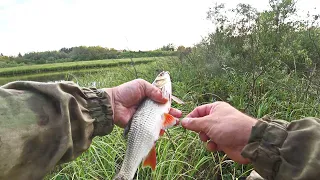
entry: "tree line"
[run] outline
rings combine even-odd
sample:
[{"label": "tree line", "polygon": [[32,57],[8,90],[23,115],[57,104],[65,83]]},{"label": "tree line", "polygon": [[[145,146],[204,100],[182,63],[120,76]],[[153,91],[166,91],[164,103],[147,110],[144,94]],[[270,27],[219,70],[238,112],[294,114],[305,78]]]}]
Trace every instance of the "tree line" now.
[{"label": "tree line", "polygon": [[187,48],[183,46],[179,46],[177,49],[173,44],[165,45],[158,49],[150,51],[139,51],[121,50],[117,50],[113,48],[106,48],[99,46],[81,46],[68,48],[64,47],[57,51],[31,52],[27,53],[22,56],[20,52],[17,56],[6,56],[0,53],[0,67],[12,67],[21,65],[38,64],[57,63],[61,62],[82,61],[92,60],[113,59],[131,58],[148,57],[174,56],[183,56],[187,52],[191,52],[191,48]]}]

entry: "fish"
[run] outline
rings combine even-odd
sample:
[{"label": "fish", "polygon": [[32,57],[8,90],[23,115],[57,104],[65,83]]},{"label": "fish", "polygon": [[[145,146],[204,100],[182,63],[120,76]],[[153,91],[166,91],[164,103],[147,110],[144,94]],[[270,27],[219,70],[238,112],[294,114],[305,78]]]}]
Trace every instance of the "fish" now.
[{"label": "fish", "polygon": [[136,172],[141,162],[143,167],[150,167],[154,171],[156,168],[156,147],[155,149],[156,142],[165,132],[169,128],[179,123],[179,119],[176,118],[169,114],[170,109],[172,100],[180,104],[184,104],[184,102],[178,98],[172,95],[172,85],[170,77],[170,73],[167,71],[163,71],[159,73],[152,84],[161,90],[163,97],[165,97],[169,100],[164,104],[160,104],[148,98],[143,101],[137,109],[135,113],[132,117],[124,133],[127,135],[127,147],[125,156],[121,167],[119,171],[114,178],[114,180],[129,180],[133,179]]}]

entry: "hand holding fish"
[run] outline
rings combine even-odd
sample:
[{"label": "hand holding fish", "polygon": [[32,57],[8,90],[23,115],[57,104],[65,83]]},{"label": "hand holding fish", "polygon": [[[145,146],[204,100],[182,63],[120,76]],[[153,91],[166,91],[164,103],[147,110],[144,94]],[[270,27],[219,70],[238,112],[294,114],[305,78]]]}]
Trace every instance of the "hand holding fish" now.
[{"label": "hand holding fish", "polygon": [[252,127],[256,124],[257,120],[242,113],[227,103],[225,102],[215,102],[215,103],[203,105],[196,108],[182,120],[182,126],[188,129],[199,133],[200,139],[205,142],[207,142],[207,149],[210,151],[222,150],[232,159],[237,162],[244,164],[249,163],[249,160],[241,156],[241,152],[244,147],[247,143],[250,136],[251,131]]},{"label": "hand holding fish", "polygon": [[[164,133],[167,129],[177,124],[180,121],[176,118],[181,116],[181,112],[175,109],[171,108],[171,102],[175,101],[180,104],[184,102],[172,94],[172,85],[170,75],[170,73],[166,71],[161,71],[152,84],[149,83],[143,80],[137,80],[126,83],[115,88],[112,93],[114,107],[114,117],[115,121],[122,126],[128,124],[124,133],[127,137],[127,148],[125,156],[120,169],[116,176],[115,175],[114,180],[126,180],[133,179],[136,172],[141,162],[143,167],[149,166],[155,171],[157,162],[156,153],[156,142]],[[127,122],[131,119],[129,123]]]},{"label": "hand holding fish", "polygon": [[[105,90],[109,95],[111,99],[112,103],[112,107],[114,112],[114,123],[121,127],[125,127],[133,115],[136,111],[141,101],[148,97],[149,98],[159,103],[165,103],[169,100],[163,96],[160,89],[154,86],[148,82],[142,79],[137,79],[112,88],[106,88]],[[176,117],[181,117],[182,113],[178,109],[171,108],[169,114],[170,114]]]}]

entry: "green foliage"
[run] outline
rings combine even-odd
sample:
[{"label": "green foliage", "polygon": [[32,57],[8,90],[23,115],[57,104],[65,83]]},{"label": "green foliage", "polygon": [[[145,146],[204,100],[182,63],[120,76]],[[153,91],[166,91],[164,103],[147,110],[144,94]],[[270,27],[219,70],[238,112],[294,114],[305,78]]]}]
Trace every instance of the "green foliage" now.
[{"label": "green foliage", "polygon": [[[184,59],[171,58],[133,66],[129,64],[76,75],[71,78],[81,86],[91,86],[94,81],[98,88],[112,87],[139,77],[152,82],[159,71],[165,70],[170,71],[173,83],[173,93],[182,99],[186,104],[182,105],[173,104],[173,106],[182,110],[184,115],[188,114],[192,109],[202,104],[209,103],[219,100],[227,101],[240,110],[258,118],[268,114],[278,118],[289,120],[297,119],[307,116],[318,116],[320,107],[319,100],[319,88],[307,78],[301,77],[296,73],[289,73],[278,68],[270,69],[266,72],[262,71],[253,73],[240,71],[242,67],[234,67],[222,66],[211,59],[210,62],[206,59],[210,54],[206,46],[201,44]],[[170,136],[164,135],[157,143],[157,169],[153,172],[148,168],[139,168],[137,172],[138,179],[234,179],[248,175],[252,167],[248,165],[240,165],[231,160],[221,152],[210,153],[206,150],[197,133],[186,131],[180,127],[175,127],[169,130]],[[124,156],[126,146],[126,142],[122,136],[123,130],[117,127],[110,135],[94,138],[90,148],[74,161],[57,166],[45,179],[111,179],[116,173],[120,166]],[[232,60],[231,54],[219,55],[221,62]]]},{"label": "green foliage", "polygon": [[187,56],[192,52],[192,48],[191,47],[187,47],[187,48],[183,46],[179,46],[177,49],[177,53],[180,60],[181,60]]},{"label": "green foliage", "polygon": [[[185,105],[172,104],[173,106],[182,110],[184,115],[188,114],[192,109],[202,104],[209,103],[219,100],[227,101],[240,110],[258,118],[268,114],[278,118],[289,120],[297,119],[307,116],[318,116],[320,111],[319,90],[317,86],[312,85],[307,89],[309,82],[307,78],[301,78],[295,74],[277,69],[259,74],[243,73],[229,67],[221,67],[217,64],[210,64],[195,53],[192,53],[182,61],[177,58],[152,62],[147,64],[141,64],[134,67],[128,65],[102,70],[98,72],[89,72],[75,76],[73,80],[78,82],[82,86],[91,86],[92,82],[96,82],[98,88],[115,86],[136,78],[135,69],[138,76],[151,82],[159,71],[166,70],[170,71],[173,83],[173,93],[184,101]],[[138,179],[234,179],[248,175],[252,167],[248,165],[240,165],[232,161],[224,154],[220,152],[211,153],[207,151],[198,137],[197,133],[186,131],[180,127],[176,127],[169,130],[170,136],[164,135],[157,143],[157,169],[153,172],[148,168],[139,168],[137,173]],[[69,163],[58,166],[45,179],[112,179],[121,164],[125,153],[126,143],[122,135],[123,129],[116,128],[109,136],[95,138],[91,147],[77,159]]]},{"label": "green foliage", "polygon": [[[215,179],[223,173],[225,179],[242,176],[252,168],[239,165],[230,160],[222,153],[211,153],[207,151],[195,132],[187,131],[180,127],[176,127],[169,130],[170,136],[166,135],[161,138],[157,143],[157,169],[153,172],[148,168],[139,168],[137,173],[138,179]],[[165,60],[160,60],[145,64],[141,64],[134,66],[126,65],[100,70],[96,72],[88,72],[74,76],[72,80],[77,82],[82,86],[90,87],[94,81],[98,88],[116,86],[120,84],[136,78],[135,69],[137,72],[138,77],[152,82],[159,71],[166,70],[170,71],[172,77],[174,94],[185,101],[186,105],[172,104],[182,110],[185,114],[189,112],[198,105],[207,101],[211,101],[210,96],[206,94],[204,88],[209,88],[205,85],[212,85],[208,80],[200,81],[196,78],[203,78],[204,73],[197,75],[202,70],[193,68],[193,65],[183,62],[176,58],[168,58]],[[124,157],[126,142],[123,136],[123,129],[116,127],[112,133],[107,136],[94,138],[93,142],[90,148],[78,158],[72,162],[57,166],[45,179],[112,179],[121,164]],[[215,88],[220,86],[224,83],[222,77],[219,83],[215,83]],[[195,66],[200,68],[202,66]]]},{"label": "green foliage", "polygon": [[126,51],[121,53],[120,56],[122,58],[130,58],[147,57],[159,57],[172,56],[176,56],[177,54],[177,52],[171,51],[153,50],[155,51],[140,51],[136,52],[132,51]]},{"label": "green foliage", "polygon": [[[221,81],[220,78],[207,82],[206,86],[221,100],[228,101],[243,111],[253,116],[260,117],[266,114],[270,114],[288,120],[299,118],[309,115],[317,116],[319,105],[317,102],[319,96],[317,87],[318,81],[317,67],[320,57],[320,32],[318,15],[309,15],[307,19],[302,20],[297,18],[296,12],[295,2],[291,0],[270,0],[270,10],[259,12],[249,5],[239,4],[236,8],[227,10],[223,4],[218,4],[214,7],[209,9],[207,16],[217,27],[216,31],[210,35],[195,47],[197,48],[188,58],[189,63],[201,70],[202,77],[222,77],[228,74],[227,79],[222,78],[224,83],[221,87],[215,85]],[[313,106],[306,112],[306,106]],[[234,13],[234,16],[227,16],[228,12],[230,14]],[[204,79],[199,76],[198,79]],[[204,92],[208,92],[207,88]]]},{"label": "green foliage", "polygon": [[57,63],[77,61],[99,60],[106,59],[114,59],[133,58],[152,57],[175,56],[178,54],[173,50],[175,49],[171,49],[172,44],[167,48],[158,50],[150,51],[135,51],[117,50],[113,48],[106,48],[99,46],[88,46],[90,47],[83,46],[68,48],[62,48],[58,51],[33,52],[27,53],[22,56],[20,52],[17,57],[0,56],[0,67],[13,67],[26,64],[30,65],[35,64],[44,64]]},{"label": "green foliage", "polygon": [[117,60],[113,59],[105,60],[85,61],[77,62],[57,63],[53,64],[37,65],[25,66],[6,68],[0,68],[0,75],[3,76],[13,76],[17,75],[37,73],[52,72],[71,70],[91,69],[96,68],[110,67],[127,64],[135,64],[146,63],[151,62],[155,60],[159,60],[163,59],[161,57],[157,58],[152,58],[148,57],[150,58],[143,58],[125,59]]},{"label": "green foliage", "polygon": [[163,46],[158,50],[165,51],[174,51],[175,49],[174,45],[171,43],[168,44]]},{"label": "green foliage", "polygon": [[[259,12],[249,5],[243,4],[239,4],[236,8],[232,9],[226,10],[223,4],[217,5],[208,11],[208,17],[217,27],[216,31],[208,36],[202,43],[210,53],[206,53],[209,59],[217,60],[221,59],[221,55],[229,54],[231,60],[219,61],[220,65],[226,65],[232,67],[242,66],[236,70],[244,72],[250,72],[262,69],[266,72],[269,67],[274,68],[276,64],[280,66],[276,67],[290,72],[297,72],[307,74],[311,69],[315,68],[320,58],[320,51],[319,47],[320,39],[320,33],[318,15],[309,16],[307,20],[301,20],[296,16],[297,11],[293,0],[270,0],[270,10]],[[235,15],[233,16],[226,16],[227,13]]]}]

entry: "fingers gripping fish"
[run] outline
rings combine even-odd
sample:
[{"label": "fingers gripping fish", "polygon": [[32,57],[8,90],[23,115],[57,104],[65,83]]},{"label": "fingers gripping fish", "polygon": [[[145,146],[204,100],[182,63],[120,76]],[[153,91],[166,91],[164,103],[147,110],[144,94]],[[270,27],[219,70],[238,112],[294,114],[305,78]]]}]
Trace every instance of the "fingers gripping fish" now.
[{"label": "fingers gripping fish", "polygon": [[143,160],[143,167],[150,166],[155,171],[156,165],[156,156],[155,143],[158,139],[158,138],[164,134],[165,130],[175,125],[179,121],[171,115],[169,113],[171,106],[171,101],[174,100],[179,103],[183,103],[182,101],[172,95],[172,87],[169,72],[163,72],[158,75],[153,83],[153,85],[161,89],[163,96],[168,98],[168,101],[164,104],[160,104],[151,100],[152,99],[146,99],[138,108],[136,112],[133,116],[131,121],[130,128],[128,133],[127,148],[123,163],[119,172],[114,179],[117,180],[126,180],[133,179],[134,175],[140,164]]}]

